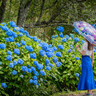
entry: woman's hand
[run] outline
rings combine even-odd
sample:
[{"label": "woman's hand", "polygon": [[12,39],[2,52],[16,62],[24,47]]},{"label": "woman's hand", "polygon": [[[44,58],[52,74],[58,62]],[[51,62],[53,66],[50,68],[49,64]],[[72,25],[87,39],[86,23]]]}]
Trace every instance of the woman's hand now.
[{"label": "woman's hand", "polygon": [[79,49],[79,45],[76,45],[76,49],[78,50]]}]

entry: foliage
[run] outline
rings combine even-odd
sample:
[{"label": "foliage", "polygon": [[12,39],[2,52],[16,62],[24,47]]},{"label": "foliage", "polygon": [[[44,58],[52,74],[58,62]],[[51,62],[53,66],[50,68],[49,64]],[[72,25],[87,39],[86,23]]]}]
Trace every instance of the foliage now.
[{"label": "foliage", "polygon": [[[0,86],[0,94],[4,95],[5,94],[9,94],[9,96],[17,95],[22,96],[23,96],[24,92],[26,94],[28,94],[30,88],[36,90],[36,87],[43,86],[42,79],[44,82],[51,73],[55,73],[57,70],[56,64],[54,63],[52,58],[57,57],[53,55],[55,51],[54,46],[53,48],[51,44],[46,44],[48,43],[43,42],[36,37],[34,36],[30,36],[28,32],[22,28],[18,27],[17,26],[13,21],[8,22],[10,23],[4,23],[0,24]],[[32,90],[32,92],[36,92],[34,91]],[[59,67],[61,65],[60,63]],[[11,93],[10,91],[11,89]],[[27,89],[29,90],[26,90]]]}]

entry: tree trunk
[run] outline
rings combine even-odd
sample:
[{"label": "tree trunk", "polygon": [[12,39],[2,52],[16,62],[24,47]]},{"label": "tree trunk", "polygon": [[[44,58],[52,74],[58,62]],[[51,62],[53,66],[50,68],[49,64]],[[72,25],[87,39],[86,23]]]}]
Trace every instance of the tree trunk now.
[{"label": "tree trunk", "polygon": [[5,11],[6,5],[7,0],[2,0],[2,3],[0,7],[0,24],[3,20],[4,15]]},{"label": "tree trunk", "polygon": [[25,4],[24,1],[26,0],[21,0],[20,3],[19,11],[18,12],[17,25],[19,26],[23,26],[27,16],[28,11],[32,2],[32,0],[28,0]]}]

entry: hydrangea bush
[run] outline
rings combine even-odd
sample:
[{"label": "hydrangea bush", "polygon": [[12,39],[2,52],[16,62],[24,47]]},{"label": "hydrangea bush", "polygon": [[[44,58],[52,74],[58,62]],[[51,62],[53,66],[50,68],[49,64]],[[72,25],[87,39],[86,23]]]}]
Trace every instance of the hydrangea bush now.
[{"label": "hydrangea bush", "polygon": [[[63,35],[64,29],[63,27],[59,26],[55,32],[55,35],[52,36],[51,42],[53,46],[56,46],[57,50],[56,49],[56,54],[54,55],[56,55],[58,60],[62,63],[62,65],[59,69],[58,67],[58,73],[55,73],[52,80],[55,81],[55,82],[60,89],[62,90],[62,88],[65,88],[65,91],[67,88],[71,90],[76,90],[79,80],[81,72],[82,65],[81,64],[81,55],[76,49],[76,44],[80,44],[79,45],[81,49],[82,44],[85,42],[82,36],[78,35],[78,31],[75,28],[74,30],[77,34],[75,34]],[[96,62],[95,59],[94,58],[94,63],[93,65],[95,66],[96,65],[95,62]],[[95,75],[96,75],[96,71],[94,70],[93,70]],[[95,79],[96,81],[96,77],[94,77]],[[95,49],[94,52],[96,51]],[[95,67],[93,68],[96,69]],[[96,56],[94,57],[95,58]]]},{"label": "hydrangea bush", "polygon": [[[40,40],[35,36],[30,36],[28,32],[22,28],[17,26],[13,21],[8,22],[10,23],[1,23],[0,26],[0,94],[6,94],[8,93],[9,95],[16,94],[22,95],[22,92],[24,92],[28,91],[27,88],[37,88],[40,86],[42,86],[42,81],[46,81],[47,77],[51,75],[50,74],[54,73],[57,71],[58,73],[57,67],[59,67],[63,64],[58,60],[55,58],[60,56],[62,54],[58,53],[55,55],[55,51],[58,49],[54,46],[54,48],[51,44],[47,44],[47,43]],[[60,47],[62,47],[61,45]],[[11,93],[10,91],[11,89]]]}]

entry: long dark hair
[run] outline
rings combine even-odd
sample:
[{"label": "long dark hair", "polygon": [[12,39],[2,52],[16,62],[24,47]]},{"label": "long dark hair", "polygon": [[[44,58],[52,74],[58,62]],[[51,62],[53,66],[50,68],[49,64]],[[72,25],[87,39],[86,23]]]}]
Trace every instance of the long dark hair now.
[{"label": "long dark hair", "polygon": [[88,43],[88,50],[93,50],[94,46],[95,45],[91,44],[88,40],[86,40]]}]

